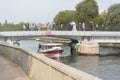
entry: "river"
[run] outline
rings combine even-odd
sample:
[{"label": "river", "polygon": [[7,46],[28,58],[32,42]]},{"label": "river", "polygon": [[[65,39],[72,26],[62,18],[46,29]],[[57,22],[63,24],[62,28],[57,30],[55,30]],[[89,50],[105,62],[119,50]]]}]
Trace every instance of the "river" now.
[{"label": "river", "polygon": [[[79,55],[75,54],[77,55],[71,55],[70,52],[70,47],[65,45],[63,48],[64,48],[64,51],[62,55],[58,61],[59,61],[65,64],[73,67],[88,73],[103,79],[104,80],[120,80],[120,49],[118,48],[112,48],[104,47],[100,47],[100,55],[96,56],[91,56]],[[26,49],[32,50],[33,51],[37,51],[38,47],[38,44],[39,42],[32,40],[23,40],[21,41],[20,42],[20,46]]]}]

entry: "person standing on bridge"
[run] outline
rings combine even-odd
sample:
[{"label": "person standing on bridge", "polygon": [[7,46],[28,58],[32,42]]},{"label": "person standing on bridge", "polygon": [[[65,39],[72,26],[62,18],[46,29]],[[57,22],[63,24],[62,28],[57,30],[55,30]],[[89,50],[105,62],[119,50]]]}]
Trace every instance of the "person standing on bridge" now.
[{"label": "person standing on bridge", "polygon": [[73,20],[70,24],[71,24],[72,27],[73,25],[72,31],[77,31],[76,26],[76,24]]},{"label": "person standing on bridge", "polygon": [[98,30],[98,24],[96,24],[95,29],[97,32]]},{"label": "person standing on bridge", "polygon": [[90,31],[93,31],[94,30],[94,26],[93,21],[90,21],[89,25]]},{"label": "person standing on bridge", "polygon": [[63,27],[63,23],[60,24],[60,28],[62,31]]},{"label": "person standing on bridge", "polygon": [[56,31],[55,30],[55,22],[53,20],[52,25],[52,30]]},{"label": "person standing on bridge", "polygon": [[68,25],[68,31],[70,31],[74,28],[73,27],[70,22]]},{"label": "person standing on bridge", "polygon": [[51,26],[50,22],[48,22],[46,28],[47,26],[47,31],[48,29],[51,30]]},{"label": "person standing on bridge", "polygon": [[83,24],[79,23],[79,31],[83,31],[82,25]]},{"label": "person standing on bridge", "polygon": [[23,31],[26,31],[26,27],[27,26],[23,25]]},{"label": "person standing on bridge", "polygon": [[83,21],[82,26],[83,31],[85,31],[85,23]]}]

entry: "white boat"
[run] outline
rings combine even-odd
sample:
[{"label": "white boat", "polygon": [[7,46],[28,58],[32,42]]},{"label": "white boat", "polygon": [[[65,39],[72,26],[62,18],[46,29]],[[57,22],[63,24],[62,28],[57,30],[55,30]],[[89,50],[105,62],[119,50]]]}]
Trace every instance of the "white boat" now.
[{"label": "white boat", "polygon": [[39,48],[38,52],[43,54],[44,55],[48,57],[59,57],[60,55],[63,51],[62,47],[60,47],[64,44],[58,43],[41,43],[39,44]]}]

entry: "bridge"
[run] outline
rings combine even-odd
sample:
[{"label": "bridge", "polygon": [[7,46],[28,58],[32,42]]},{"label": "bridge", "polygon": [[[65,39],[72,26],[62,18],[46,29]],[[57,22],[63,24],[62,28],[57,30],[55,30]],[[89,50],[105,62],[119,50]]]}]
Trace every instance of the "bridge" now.
[{"label": "bridge", "polygon": [[3,41],[10,40],[14,40],[12,41],[17,40],[19,40],[27,38],[37,38],[41,36],[51,36],[64,38],[77,40],[81,41],[85,40],[89,40],[94,42],[103,43],[120,43],[120,32],[106,31],[51,31],[51,32],[50,34],[46,34],[46,31],[13,31],[11,32],[0,32],[0,40],[5,40]]}]

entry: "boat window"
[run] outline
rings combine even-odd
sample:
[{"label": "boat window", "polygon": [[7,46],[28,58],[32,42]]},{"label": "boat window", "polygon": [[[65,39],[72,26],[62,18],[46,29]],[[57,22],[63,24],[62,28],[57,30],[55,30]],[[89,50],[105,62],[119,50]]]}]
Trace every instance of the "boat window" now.
[{"label": "boat window", "polygon": [[52,48],[52,46],[48,46],[48,49]]}]

